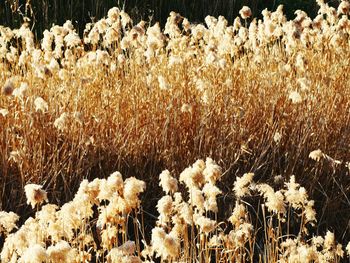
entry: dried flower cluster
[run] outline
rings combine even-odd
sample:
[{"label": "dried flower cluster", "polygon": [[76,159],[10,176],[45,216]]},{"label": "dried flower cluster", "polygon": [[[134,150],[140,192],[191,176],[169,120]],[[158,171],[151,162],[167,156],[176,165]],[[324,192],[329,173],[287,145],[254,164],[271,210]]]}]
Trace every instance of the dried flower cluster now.
[{"label": "dried flower cluster", "polygon": [[[78,191],[72,201],[65,204],[60,208],[52,204],[43,205],[36,213],[34,218],[30,217],[17,231],[12,233],[18,219],[15,213],[0,212],[0,233],[4,232],[7,236],[0,255],[3,262],[91,262],[92,254],[96,257],[103,256],[104,252],[108,252],[107,258],[112,262],[141,262],[134,259],[135,244],[130,241],[125,241],[127,237],[127,221],[130,214],[140,208],[139,194],[145,190],[145,183],[133,177],[123,180],[120,173],[115,172],[106,179],[96,179],[91,182],[85,180],[81,183]],[[34,207],[41,204],[43,200],[47,201],[46,192],[38,185],[29,184],[25,186],[28,202]],[[98,229],[101,251],[96,250],[97,244],[92,234],[92,226]],[[94,221],[95,226],[92,225],[93,209],[97,205],[98,217]],[[124,243],[120,244],[119,235],[123,237]],[[101,202],[108,203],[108,205],[102,205]]]},{"label": "dried flower cluster", "polygon": [[[160,184],[166,195],[159,199],[157,207],[159,216],[148,242],[147,233],[136,224],[133,231],[141,231],[140,239],[129,240],[128,233],[130,229],[128,222],[132,216],[136,222],[141,214],[140,194],[145,190],[145,183],[133,177],[124,180],[119,172],[112,173],[107,179],[96,179],[90,182],[83,180],[73,200],[60,207],[52,204],[44,205],[17,230],[13,231],[19,218],[15,213],[0,212],[0,229],[6,236],[0,256],[3,262],[141,262],[154,262],[159,258],[164,262],[187,262],[200,261],[209,262],[214,257],[217,262],[228,262],[235,260],[242,262],[251,261],[262,253],[268,262],[336,262],[344,258],[349,251],[350,242],[344,250],[342,245],[336,242],[334,233],[328,231],[324,236],[309,236],[308,229],[316,224],[316,214],[313,201],[309,200],[305,189],[298,184],[293,176],[285,184],[285,188],[276,191],[267,184],[257,184],[253,182],[254,173],[247,173],[237,178],[234,184],[235,204],[230,217],[221,222],[217,220],[218,207],[217,200],[223,192],[215,185],[221,174],[221,168],[211,159],[207,157],[207,161],[199,160],[180,174],[180,182],[166,170],[159,175]],[[40,186],[27,184],[26,189],[28,201],[34,206],[47,198]],[[263,197],[262,214],[251,215],[250,205],[244,201],[244,197],[256,195]],[[186,185],[188,194],[178,192],[178,183]],[[253,224],[252,220],[255,215],[263,221],[261,226]],[[266,236],[262,243],[255,237],[262,231]],[[41,191],[40,198],[33,197],[32,191]],[[299,232],[289,233],[291,227],[297,227]]]}]

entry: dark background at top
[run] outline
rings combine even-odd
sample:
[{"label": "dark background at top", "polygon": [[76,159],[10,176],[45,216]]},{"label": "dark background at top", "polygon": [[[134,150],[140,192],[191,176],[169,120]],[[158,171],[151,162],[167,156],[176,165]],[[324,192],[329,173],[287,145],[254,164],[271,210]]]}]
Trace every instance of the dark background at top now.
[{"label": "dark background at top", "polygon": [[[125,9],[134,20],[138,21],[142,19],[148,21],[152,18],[153,22],[158,20],[163,26],[170,11],[175,11],[186,17],[192,22],[202,22],[207,15],[217,16],[222,15],[226,17],[230,23],[237,16],[240,9],[244,4],[252,8],[254,16],[259,16],[264,8],[271,10],[275,10],[279,4],[283,4],[285,13],[289,19],[293,18],[295,10],[300,9],[305,10],[312,18],[317,12],[318,8],[315,1],[311,0],[255,0],[251,1],[243,0],[167,0],[125,0],[127,1],[114,0],[31,0],[31,8],[26,7],[26,0],[0,0],[0,24],[13,28],[19,27],[23,20],[25,14],[32,19],[33,30],[37,37],[41,37],[43,30],[49,28],[54,24],[61,25],[68,19],[72,21],[80,34],[87,23],[107,15],[107,11],[114,6]],[[340,1],[327,1],[336,6]]]}]

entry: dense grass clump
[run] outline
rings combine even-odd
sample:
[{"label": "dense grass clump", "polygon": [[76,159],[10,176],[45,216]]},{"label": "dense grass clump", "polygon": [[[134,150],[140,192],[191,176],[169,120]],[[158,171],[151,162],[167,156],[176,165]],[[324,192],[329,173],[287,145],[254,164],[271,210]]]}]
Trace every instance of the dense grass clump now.
[{"label": "dense grass clump", "polygon": [[[58,227],[64,220],[59,211],[68,205],[65,215],[70,218],[70,212],[78,207],[88,207],[76,219],[80,224],[69,226],[72,232],[58,234],[54,237],[48,232],[21,248],[14,248],[11,257],[24,257],[29,244],[48,257],[50,246],[61,245],[74,250],[74,259],[81,252],[89,258],[112,256],[112,250],[119,255],[120,246],[133,237],[136,250],[126,254],[140,259],[141,251],[155,234],[163,242],[174,226],[177,210],[170,205],[186,202],[193,214],[192,221],[181,222],[189,235],[167,240],[177,248],[173,251],[159,251],[153,244],[149,260],[157,253],[164,260],[229,260],[238,256],[243,261],[275,261],[293,258],[294,252],[305,246],[333,259],[338,260],[343,249],[331,242],[311,241],[311,237],[324,236],[331,239],[334,232],[339,243],[345,245],[350,236],[347,226],[350,216],[349,186],[350,134],[349,42],[350,26],[348,1],[342,1],[337,10],[318,0],[320,8],[318,17],[312,19],[300,9],[293,20],[287,20],[280,6],[275,12],[264,10],[261,19],[252,19],[250,8],[244,7],[232,25],[223,17],[206,17],[205,24],[193,24],[175,12],[170,13],[164,28],[144,21],[134,24],[128,14],[116,8],[109,10],[106,18],[87,24],[82,39],[70,21],[46,30],[41,41],[37,43],[27,23],[14,30],[0,26],[0,78],[2,85],[0,100],[0,190],[0,210],[20,213],[22,227],[34,232],[40,212],[39,205],[35,219],[24,220],[34,215],[25,200],[33,205],[48,200],[58,206],[48,205],[50,220],[44,220],[45,226],[52,221]],[[4,214],[0,219],[4,238],[12,233],[17,216]],[[107,208],[116,222],[96,226],[95,219],[114,201],[118,207]],[[239,225],[228,224],[232,208],[246,206]],[[101,248],[99,226],[108,235],[119,237]],[[225,239],[231,231],[244,231],[238,250],[236,241]],[[172,183],[164,189],[167,195],[163,197],[158,182],[159,173]],[[136,196],[126,197],[125,182],[137,184]],[[90,234],[94,237],[85,243],[77,239],[80,234]],[[117,169],[127,178],[124,182],[120,176],[105,179]],[[119,207],[121,201],[134,202],[128,209]],[[251,175],[244,184],[237,183],[246,172]],[[211,249],[210,240],[214,232],[219,239]],[[291,188],[299,195],[297,201],[288,194]],[[157,210],[161,215],[156,228],[153,223]],[[183,182],[179,189],[171,190],[178,181]],[[203,160],[211,158],[185,169],[196,160]],[[129,232],[130,215],[135,227]],[[144,227],[139,227],[141,220],[138,216],[145,217]],[[105,188],[109,196],[97,197],[104,194]],[[204,172],[207,166],[214,171]],[[235,192],[230,192],[236,181]],[[139,192],[145,192],[139,200]],[[162,173],[167,168],[171,173]]]},{"label": "dense grass clump", "polygon": [[[11,233],[16,226],[16,221],[20,218],[14,213],[0,212],[0,223],[2,235],[6,238],[0,256],[3,262],[153,262],[158,259],[164,262],[338,262],[345,257],[345,253],[350,254],[350,241],[345,248],[335,240],[334,233],[328,230],[325,236],[309,234],[317,221],[313,200],[309,200],[306,190],[297,183],[293,175],[278,191],[266,183],[257,184],[253,181],[254,173],[247,173],[236,179],[233,188],[233,194],[236,200],[228,217],[223,220],[218,219],[219,208],[216,197],[223,193],[216,185],[222,178],[222,169],[211,159],[207,157],[206,161],[198,160],[179,175],[179,181],[166,169],[159,175],[160,185],[166,194],[157,201],[158,218],[152,230],[147,233],[139,195],[145,190],[145,183],[133,177],[124,180],[119,172],[114,172],[106,179],[95,179],[91,182],[83,180],[73,200],[59,207],[52,204],[41,206],[47,199],[47,194],[40,185],[32,184],[26,185],[25,190],[28,204],[38,208],[34,218],[30,217],[16,232]],[[261,204],[254,211],[246,199],[261,199]],[[178,192],[180,184],[186,187],[187,193]],[[320,157],[316,152],[312,156]]]}]

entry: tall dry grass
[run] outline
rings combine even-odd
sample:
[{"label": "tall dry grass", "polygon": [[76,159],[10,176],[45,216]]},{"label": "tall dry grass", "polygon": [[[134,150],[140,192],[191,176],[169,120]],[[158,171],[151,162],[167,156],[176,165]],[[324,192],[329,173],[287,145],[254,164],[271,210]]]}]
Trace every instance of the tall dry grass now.
[{"label": "tall dry grass", "polygon": [[[209,156],[218,162],[224,171],[220,184],[223,194],[218,197],[221,205],[227,208],[236,198],[228,193],[237,177],[248,171],[254,172],[256,181],[278,186],[293,175],[315,201],[318,223],[314,233],[325,233],[326,229],[332,229],[340,240],[349,240],[348,224],[349,218],[349,134],[349,38],[350,26],[348,18],[349,10],[345,0],[339,11],[319,2],[321,15],[313,20],[298,11],[294,20],[288,22],[279,8],[274,14],[264,10],[263,19],[249,24],[243,19],[236,19],[234,25],[228,25],[223,17],[206,19],[206,25],[193,25],[177,14],[171,12],[164,30],[144,22],[134,25],[125,13],[115,9],[110,11],[107,18],[86,26],[84,38],[80,39],[70,22],[61,27],[56,26],[45,32],[41,43],[34,42],[33,34],[25,24],[18,31],[1,27],[1,67],[0,78],[3,84],[0,100],[0,119],[1,193],[0,209],[19,212],[26,217],[33,213],[25,204],[24,186],[29,183],[42,184],[48,191],[48,199],[60,206],[71,199],[83,179],[104,178],[117,169],[127,177],[134,176],[145,181],[149,189],[143,196],[145,213],[156,214],[154,205],[162,194],[157,182],[158,175],[166,167],[176,175],[195,160]],[[322,149],[314,159],[309,158],[310,151]],[[225,212],[219,212],[218,218],[227,218]]]},{"label": "tall dry grass", "polygon": [[[28,204],[37,209],[34,217],[28,218],[19,229],[14,231],[19,217],[14,213],[0,212],[0,233],[5,239],[0,257],[3,262],[23,262],[28,263],[51,262],[340,262],[350,254],[350,241],[345,247],[336,241],[334,233],[330,230],[324,235],[310,234],[317,221],[313,200],[309,200],[306,190],[298,184],[293,176],[278,190],[265,183],[260,184],[254,183],[254,173],[246,173],[236,179],[231,193],[237,198],[225,220],[218,219],[218,212],[222,209],[217,202],[217,196],[223,193],[216,185],[222,178],[222,169],[210,158],[199,160],[179,174],[179,181],[166,169],[159,176],[160,185],[165,194],[157,203],[158,218],[153,227],[147,234],[140,196],[146,186],[144,182],[133,177],[124,180],[119,172],[114,172],[106,179],[83,180],[73,200],[59,207],[52,204],[42,204],[48,202],[47,193],[41,185],[29,184],[24,187]],[[256,210],[246,201],[254,199],[260,200]],[[319,151],[311,153],[311,157],[316,159],[321,156]],[[179,191],[179,186],[186,187],[185,195]]]}]

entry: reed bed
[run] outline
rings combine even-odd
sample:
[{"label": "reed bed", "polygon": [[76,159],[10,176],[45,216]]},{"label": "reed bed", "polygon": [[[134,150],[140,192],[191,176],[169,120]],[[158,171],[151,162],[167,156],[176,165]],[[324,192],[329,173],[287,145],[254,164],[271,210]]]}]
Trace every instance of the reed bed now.
[{"label": "reed bed", "polygon": [[[83,180],[73,200],[59,207],[53,204],[42,204],[48,201],[47,193],[39,184],[26,184],[25,189],[27,201],[37,211],[33,217],[28,218],[18,230],[13,231],[20,216],[12,212],[0,212],[0,229],[5,240],[0,256],[3,262],[154,262],[243,262],[339,262],[350,254],[350,241],[345,247],[336,242],[334,233],[328,230],[325,236],[310,234],[317,222],[314,201],[309,199],[306,189],[296,182],[294,175],[278,190],[265,183],[254,183],[254,173],[246,173],[236,178],[232,192],[236,199],[229,217],[222,221],[218,220],[219,207],[216,199],[223,191],[215,185],[222,179],[222,170],[210,157],[205,160],[198,160],[192,165],[181,172],[178,180],[166,169],[159,176],[159,184],[165,193],[157,202],[158,218],[149,238],[145,230],[141,202],[139,195],[145,191],[146,183],[131,176],[124,180],[119,172],[114,172],[106,179]],[[247,201],[247,199],[261,199],[256,211]],[[319,152],[312,152],[311,157],[316,159],[320,157]],[[182,185],[186,188],[185,193],[178,191]]]},{"label": "reed bed", "polygon": [[205,24],[193,24],[177,13],[171,12],[164,27],[144,21],[134,23],[127,13],[116,8],[110,9],[106,17],[94,23],[87,24],[82,39],[70,21],[46,30],[41,41],[37,42],[27,22],[15,30],[0,26],[0,78],[2,85],[0,100],[0,174],[0,210],[18,213],[0,212],[0,244],[2,261],[43,262],[89,261],[132,262],[159,260],[166,262],[306,262],[337,262],[345,259],[349,230],[347,226],[350,218],[349,186],[350,134],[349,40],[350,26],[349,16],[350,2],[342,1],[337,9],[317,0],[320,15],[312,19],[302,10],[296,11],[294,20],[287,20],[280,5],[276,11],[263,10],[261,19],[253,19],[250,8],[243,7],[232,25],[223,17],[206,17]]}]

